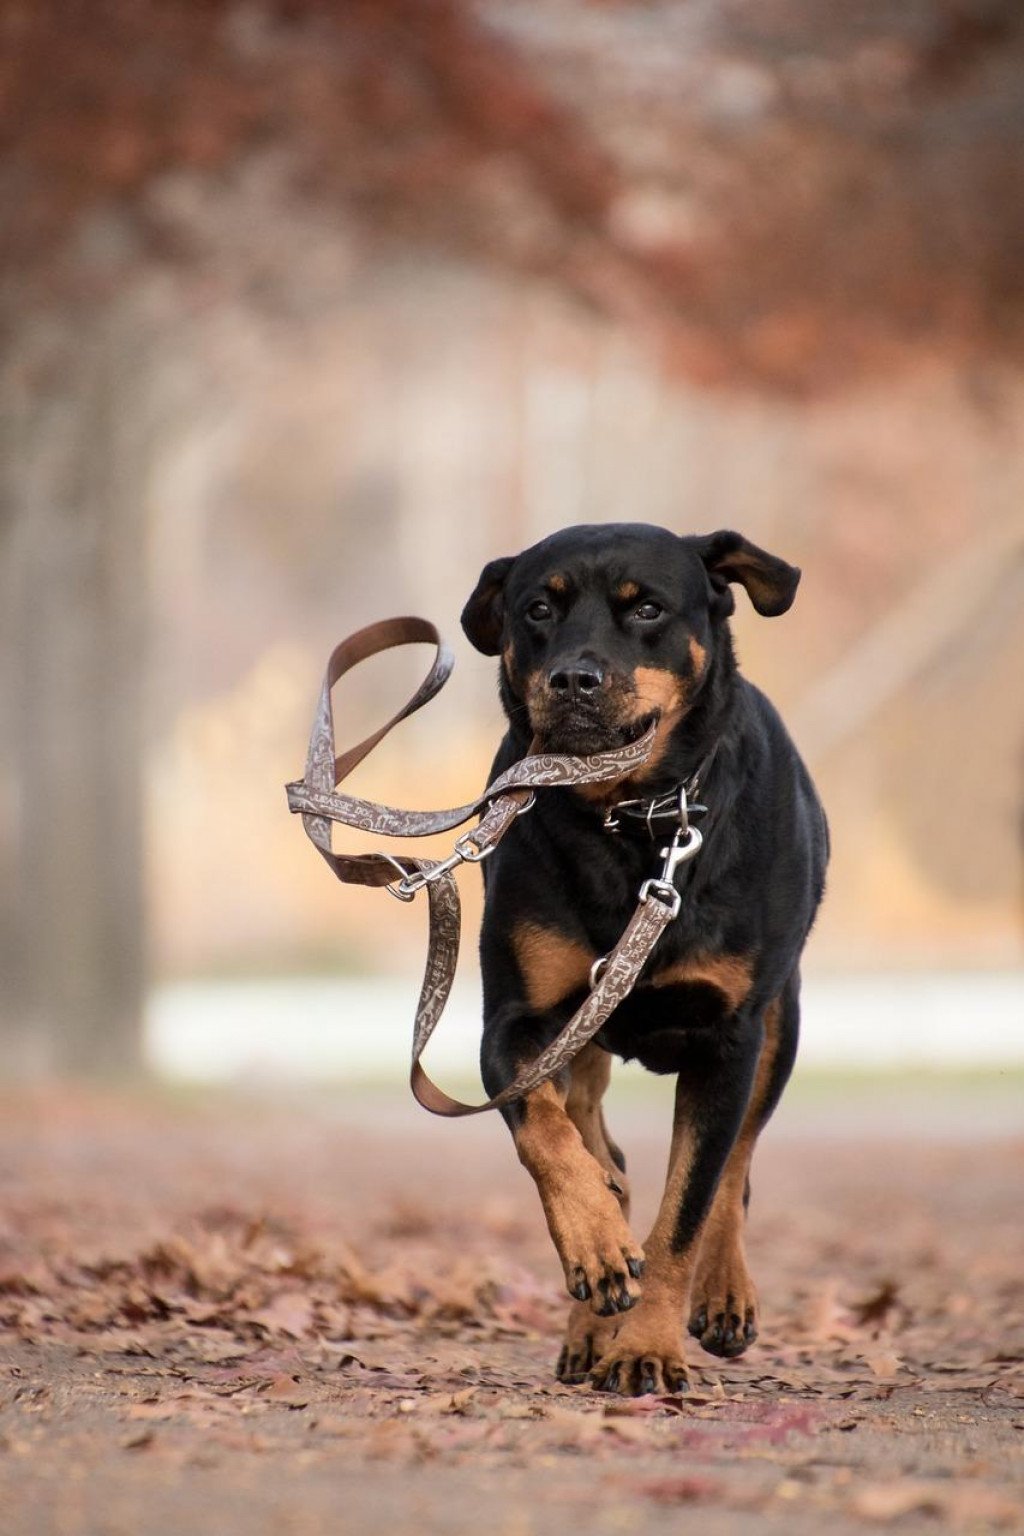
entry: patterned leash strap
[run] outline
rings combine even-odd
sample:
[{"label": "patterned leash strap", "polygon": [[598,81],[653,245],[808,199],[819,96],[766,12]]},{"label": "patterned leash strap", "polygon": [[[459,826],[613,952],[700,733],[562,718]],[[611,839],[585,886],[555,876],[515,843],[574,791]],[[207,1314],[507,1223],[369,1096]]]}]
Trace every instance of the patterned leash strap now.
[{"label": "patterned leash strap", "polygon": [[[474,1106],[452,1098],[429,1079],[419,1060],[450,995],[459,951],[461,908],[453,871],[461,862],[479,862],[491,853],[519,815],[530,809],[537,788],[605,782],[622,778],[646,763],[654,746],[655,725],[633,744],[585,757],[539,753],[528,755],[494,780],[476,801],[442,811],[403,811],[337,792],[338,786],[397,723],[422,707],[445,685],[454,664],[452,654],[432,623],[404,616],[371,624],[340,643],[329,658],[312,729],[304,779],[286,785],[289,809],[302,815],[305,831],[341,882],[384,887],[405,901],[425,887],[429,903],[428,955],[415,1019],[410,1086],[418,1102],[433,1113],[452,1117],[476,1114],[502,1106],[537,1088],[568,1064],[601,1027],[632,987],[656,942],[677,911],[679,898],[669,879],[646,881],[637,907],[618,943],[594,972],[592,991],[555,1040],[495,1097]],[[337,757],[331,694],[336,682],[357,664],[387,649],[410,643],[431,643],[436,650],[430,671],[408,703],[381,728]],[[341,855],[332,851],[331,822],[391,837],[425,836],[453,829],[481,812],[479,824],[457,840],[452,856],[440,861],[386,854]]]}]

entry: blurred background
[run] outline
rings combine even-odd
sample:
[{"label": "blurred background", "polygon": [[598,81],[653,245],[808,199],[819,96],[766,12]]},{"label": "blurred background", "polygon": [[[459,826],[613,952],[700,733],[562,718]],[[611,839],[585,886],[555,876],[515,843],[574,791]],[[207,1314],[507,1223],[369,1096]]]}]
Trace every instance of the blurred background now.
[{"label": "blurred background", "polygon": [[[425,942],[425,910],[335,883],[286,809],[283,782],[300,775],[320,674],[335,641],[369,620],[403,612],[429,616],[454,643],[459,665],[445,694],[387,741],[350,782],[356,793],[415,808],[463,803],[482,786],[501,727],[493,663],[469,649],[456,621],[482,564],[576,521],[642,520],[690,533],[732,526],[804,570],[796,607],[776,624],[739,603],[735,626],[743,669],[774,697],[818,780],[835,832],[830,892],[806,960],[805,1071],[904,1070],[916,1064],[1019,1081],[1024,1057],[1021,957],[1024,602],[1024,14],[1014,0],[869,0],[853,8],[792,0],[278,0],[84,0],[0,4],[2,419],[0,446],[0,832],[6,869],[0,901],[0,1056],[12,1076],[161,1074],[214,1081],[402,1077]],[[403,702],[430,661],[422,647],[366,666],[336,690],[339,745],[360,738]],[[463,979],[433,1061],[458,1080],[475,1072],[477,873],[467,872]]]}]

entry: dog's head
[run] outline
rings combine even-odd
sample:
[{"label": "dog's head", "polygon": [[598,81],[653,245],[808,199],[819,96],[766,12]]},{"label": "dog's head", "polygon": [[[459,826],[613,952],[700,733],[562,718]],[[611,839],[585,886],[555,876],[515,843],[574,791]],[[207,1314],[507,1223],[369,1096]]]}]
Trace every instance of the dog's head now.
[{"label": "dog's head", "polygon": [[734,607],[730,583],[743,584],[757,612],[770,617],[785,612],[792,603],[801,572],[730,531],[685,538],[643,523],[576,526],[555,534],[518,555],[489,562],[462,614],[463,630],[478,651],[502,657],[503,695],[511,714],[524,710],[533,736],[543,750],[584,754],[605,750],[639,737],[656,720],[661,743],[691,708],[708,673]]}]

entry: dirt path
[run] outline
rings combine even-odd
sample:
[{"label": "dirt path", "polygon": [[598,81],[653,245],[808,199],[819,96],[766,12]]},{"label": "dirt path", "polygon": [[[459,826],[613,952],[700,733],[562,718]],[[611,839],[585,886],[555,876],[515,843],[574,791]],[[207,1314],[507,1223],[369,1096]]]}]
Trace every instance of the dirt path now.
[{"label": "dirt path", "polygon": [[[280,1102],[82,1096],[66,1092],[3,1105],[0,1163],[0,1531],[24,1536],[300,1536],[371,1529],[522,1536],[573,1529],[594,1533],[675,1531],[697,1519],[703,1534],[790,1532],[1024,1530],[1024,1259],[1020,1215],[1024,1146],[1003,1139],[912,1142],[776,1135],[759,1153],[749,1248],[766,1309],[762,1339],[746,1359],[726,1365],[691,1347],[696,1385],[688,1397],[623,1402],[557,1386],[550,1374],[566,1304],[532,1192],[497,1123],[435,1124],[401,1099],[344,1096]],[[663,1165],[665,1129],[642,1103],[615,1118],[649,1214]]]}]

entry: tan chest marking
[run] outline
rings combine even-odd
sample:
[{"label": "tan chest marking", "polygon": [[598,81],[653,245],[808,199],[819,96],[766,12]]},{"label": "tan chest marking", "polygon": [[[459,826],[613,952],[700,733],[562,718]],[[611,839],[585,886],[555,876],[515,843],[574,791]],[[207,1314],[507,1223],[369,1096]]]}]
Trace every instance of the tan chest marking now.
[{"label": "tan chest marking", "polygon": [[585,946],[555,931],[524,920],[513,931],[513,947],[523,978],[528,1001],[533,1008],[543,1010],[552,1007],[574,991],[587,985],[590,970],[596,955]]},{"label": "tan chest marking", "polygon": [[652,977],[651,984],[656,987],[687,983],[701,983],[715,987],[724,995],[733,1012],[743,1003],[750,990],[752,979],[752,966],[749,960],[741,956],[720,955],[716,956],[692,956],[666,967]]}]

